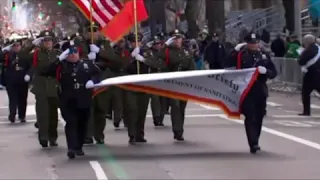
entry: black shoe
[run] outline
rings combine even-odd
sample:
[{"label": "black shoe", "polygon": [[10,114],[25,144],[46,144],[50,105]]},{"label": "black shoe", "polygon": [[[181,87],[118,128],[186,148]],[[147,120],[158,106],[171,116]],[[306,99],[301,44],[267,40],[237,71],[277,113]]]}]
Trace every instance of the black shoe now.
[{"label": "black shoe", "polygon": [[51,147],[57,147],[58,145],[59,144],[55,141],[50,141],[49,144]]},{"label": "black shoe", "polygon": [[38,129],[39,128],[37,122],[34,124],[34,127]]},{"label": "black shoe", "polygon": [[146,143],[148,141],[146,139],[142,137],[143,138],[137,138],[136,137],[135,142],[142,143]]},{"label": "black shoe", "polygon": [[135,140],[134,136],[130,136],[129,139],[129,144],[135,144],[136,142],[136,138]]},{"label": "black shoe", "polygon": [[297,114],[300,116],[311,116],[311,113],[299,113],[301,114]]},{"label": "black shoe", "polygon": [[174,135],[174,139],[178,141],[184,141],[184,137],[181,135]]},{"label": "black shoe", "polygon": [[70,158],[68,159],[73,159],[77,156],[75,156],[75,152],[73,151],[68,151],[67,156]]},{"label": "black shoe", "polygon": [[255,145],[255,146],[250,147],[250,153],[252,154],[256,154],[256,152],[261,150],[260,146],[259,145]]},{"label": "black shoe", "polygon": [[78,156],[84,156],[85,154],[83,150],[79,150],[78,152],[77,150],[75,154]]},{"label": "black shoe", "polygon": [[43,148],[47,148],[48,146],[48,141],[46,140],[40,140],[39,142],[40,144]]},{"label": "black shoe", "polygon": [[26,123],[26,119],[24,118],[20,118],[20,122],[22,123]]},{"label": "black shoe", "polygon": [[115,128],[119,128],[120,127],[120,123],[118,122],[114,122],[113,124]]},{"label": "black shoe", "polygon": [[159,122],[158,126],[164,126],[164,123],[163,122]]},{"label": "black shoe", "polygon": [[94,144],[93,138],[85,138],[84,140],[84,144],[89,145]]},{"label": "black shoe", "polygon": [[98,138],[100,139],[96,139],[96,143],[99,144],[105,144],[104,139],[102,138]]},{"label": "black shoe", "polygon": [[113,118],[112,119],[112,114],[107,114],[106,117],[107,119],[112,120]]},{"label": "black shoe", "polygon": [[8,119],[11,123],[15,123],[15,118],[10,118]]}]

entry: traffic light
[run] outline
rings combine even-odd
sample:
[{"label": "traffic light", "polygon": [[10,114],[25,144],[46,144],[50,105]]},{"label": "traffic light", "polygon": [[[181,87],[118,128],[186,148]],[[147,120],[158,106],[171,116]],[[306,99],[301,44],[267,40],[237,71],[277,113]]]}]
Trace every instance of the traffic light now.
[{"label": "traffic light", "polygon": [[62,1],[58,1],[57,3],[60,7],[62,5]]},{"label": "traffic light", "polygon": [[15,10],[16,8],[16,4],[13,0],[12,5],[12,9]]}]

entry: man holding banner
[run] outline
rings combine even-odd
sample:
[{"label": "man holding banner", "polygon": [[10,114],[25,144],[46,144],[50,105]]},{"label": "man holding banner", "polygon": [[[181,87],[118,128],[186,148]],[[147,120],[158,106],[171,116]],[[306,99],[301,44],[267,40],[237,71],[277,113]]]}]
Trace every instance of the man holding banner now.
[{"label": "man holding banner", "polygon": [[247,96],[242,100],[241,107],[241,111],[245,118],[245,127],[248,141],[250,148],[250,152],[253,154],[260,150],[259,141],[262,125],[263,119],[265,115],[267,98],[268,96],[268,88],[266,83],[268,79],[274,79],[277,75],[277,71],[273,63],[267,54],[259,50],[259,42],[255,34],[252,33],[247,36],[246,41],[246,47],[239,52],[238,52],[236,65],[238,69],[257,67],[259,74],[256,81],[253,84],[251,90],[246,92]]}]

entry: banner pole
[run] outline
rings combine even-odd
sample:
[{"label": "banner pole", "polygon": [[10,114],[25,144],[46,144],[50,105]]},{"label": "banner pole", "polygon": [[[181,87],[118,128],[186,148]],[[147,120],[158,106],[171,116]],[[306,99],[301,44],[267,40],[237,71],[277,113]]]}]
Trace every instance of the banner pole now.
[{"label": "banner pole", "polygon": [[91,34],[90,32],[91,38],[90,36],[91,40],[92,45],[94,43],[93,36],[93,11],[92,0],[90,0],[90,21],[89,19],[90,23],[90,30]]},{"label": "banner pole", "polygon": [[[139,44],[138,43],[138,29],[137,14],[137,0],[133,0],[134,17],[135,33],[135,40],[136,46],[137,48]],[[137,74],[140,74],[140,63],[141,62],[137,61]]]}]

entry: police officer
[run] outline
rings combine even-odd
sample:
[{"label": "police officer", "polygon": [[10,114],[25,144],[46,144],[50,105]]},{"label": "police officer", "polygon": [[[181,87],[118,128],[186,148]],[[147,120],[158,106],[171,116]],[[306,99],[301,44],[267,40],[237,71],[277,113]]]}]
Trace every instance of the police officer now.
[{"label": "police officer", "polygon": [[56,78],[50,77],[45,77],[40,74],[47,70],[48,65],[56,61],[59,52],[53,48],[54,34],[53,32],[46,30],[40,33],[40,37],[34,40],[33,44],[40,47],[35,49],[31,52],[32,62],[32,67],[29,72],[25,77],[25,80],[28,81],[32,78],[32,85],[31,92],[35,95],[36,103],[36,114],[37,118],[38,132],[39,142],[42,147],[48,147],[48,141],[50,146],[57,146],[57,142],[58,135],[57,131],[58,119],[58,87],[57,83]]},{"label": "police officer", "polygon": [[[163,48],[159,54],[159,57],[164,60],[167,69],[171,72],[180,71],[195,70],[195,63],[192,55],[190,52],[183,48],[182,44],[184,35],[177,29],[170,33],[170,37],[165,43],[166,46]],[[187,105],[186,101],[175,99],[169,99],[169,103],[171,108],[170,112],[171,116],[172,128],[174,135],[174,139],[180,141],[184,141],[183,133],[184,129],[183,130],[185,115],[185,110]]]},{"label": "police officer", "polygon": [[[62,48],[63,53],[59,56],[59,60],[51,65],[47,73],[52,76],[57,78],[59,82],[59,97],[62,116],[66,122],[65,128],[68,150],[67,156],[71,159],[75,158],[76,155],[81,156],[85,155],[82,149],[86,133],[87,125],[90,115],[90,108],[92,100],[92,89],[86,89],[92,87],[94,83],[99,82],[99,77],[100,69],[91,61],[80,59],[78,48],[71,42],[66,42]],[[92,61],[95,57],[89,56]]]},{"label": "police officer", "polygon": [[310,95],[313,90],[318,90],[316,91],[320,92],[320,84],[318,80],[320,73],[320,48],[316,43],[316,37],[310,34],[304,36],[303,41],[303,45],[305,49],[302,53],[298,61],[298,62],[301,67],[303,74],[302,94],[303,112],[298,115],[305,116],[309,116],[311,115],[310,106]]},{"label": "police officer", "polygon": [[246,46],[239,53],[236,65],[237,69],[253,68],[256,67],[259,73],[258,77],[256,81],[253,85],[251,89],[241,105],[241,111],[245,117],[245,126],[248,142],[250,148],[250,152],[253,154],[260,150],[259,141],[260,136],[261,132],[262,124],[265,113],[268,94],[268,88],[266,83],[268,79],[272,79],[276,77],[277,73],[276,69],[268,54],[264,53],[259,50],[259,41],[254,33],[250,33],[246,38]]},{"label": "police officer", "polygon": [[17,110],[18,110],[18,117],[21,122],[26,122],[26,112],[28,92],[28,82],[25,82],[24,77],[30,69],[31,64],[28,58],[28,53],[29,53],[27,49],[22,49],[22,39],[14,39],[11,45],[7,47],[8,51],[4,53],[4,57],[0,58],[3,64],[2,72],[4,76],[3,83],[6,87],[7,92],[9,101],[9,116],[8,118],[11,123],[14,123]]}]

